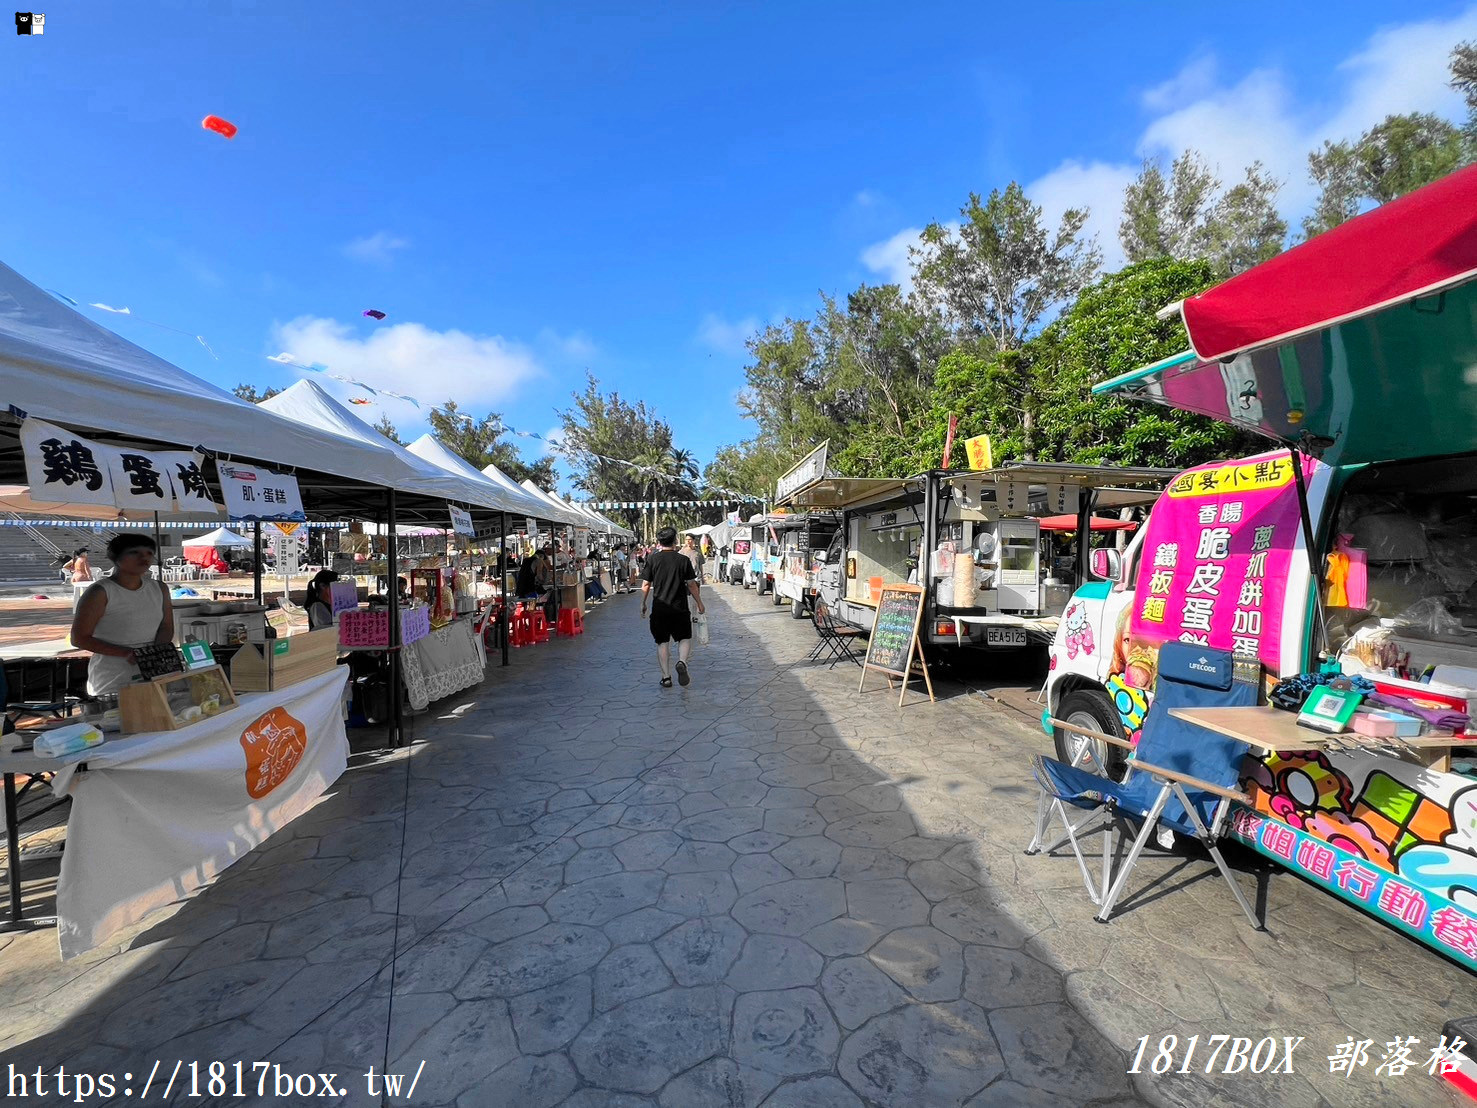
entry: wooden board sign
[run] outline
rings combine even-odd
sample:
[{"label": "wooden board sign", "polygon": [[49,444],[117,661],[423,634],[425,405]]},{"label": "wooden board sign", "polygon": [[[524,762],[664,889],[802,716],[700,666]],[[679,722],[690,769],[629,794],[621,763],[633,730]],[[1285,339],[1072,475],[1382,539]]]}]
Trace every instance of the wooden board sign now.
[{"label": "wooden board sign", "polygon": [[859,692],[863,690],[869,669],[886,674],[891,688],[894,678],[901,678],[902,688],[899,698],[899,707],[903,705],[909,678],[920,675],[925,683],[930,701],[934,700],[931,679],[918,642],[918,633],[922,616],[924,590],[921,586],[906,584],[885,584],[881,591],[863,665]]}]

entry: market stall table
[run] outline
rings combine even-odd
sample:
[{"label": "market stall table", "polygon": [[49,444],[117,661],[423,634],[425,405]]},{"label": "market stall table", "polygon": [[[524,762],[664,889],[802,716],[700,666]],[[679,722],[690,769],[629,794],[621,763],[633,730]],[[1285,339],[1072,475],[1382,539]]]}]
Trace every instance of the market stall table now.
[{"label": "market stall table", "polygon": [[53,793],[73,797],[56,899],[59,943],[64,960],[85,952],[157,908],[192,894],[312,805],[346,769],[348,746],[341,709],[347,669],[339,667],[275,692],[242,694],[236,707],[176,730],[113,738],[102,745],[58,760],[6,752],[0,764],[6,775],[35,772],[38,762],[54,772]]},{"label": "market stall table", "polygon": [[23,918],[23,911],[20,846],[19,841],[19,800],[32,783],[17,791],[16,779],[19,775],[39,780],[57,771],[59,760],[42,758],[28,752],[18,752],[13,749],[15,739],[11,738],[6,749],[0,751],[0,770],[4,784],[4,816],[7,841],[7,857],[9,904],[9,920],[0,925],[0,932],[30,929],[55,924],[55,917]]},{"label": "market stall table", "polygon": [[422,710],[431,702],[477,684],[483,679],[485,668],[485,648],[474,632],[472,619],[459,619],[405,646],[402,652],[404,681],[411,709]]},{"label": "market stall table", "polygon": [[1371,739],[1350,733],[1330,734],[1299,725],[1295,713],[1266,706],[1192,709],[1171,709],[1172,716],[1245,743],[1254,750],[1265,755],[1356,747],[1373,754],[1403,749],[1431,769],[1446,770],[1452,748],[1474,744],[1470,737],[1448,735],[1405,738]]}]

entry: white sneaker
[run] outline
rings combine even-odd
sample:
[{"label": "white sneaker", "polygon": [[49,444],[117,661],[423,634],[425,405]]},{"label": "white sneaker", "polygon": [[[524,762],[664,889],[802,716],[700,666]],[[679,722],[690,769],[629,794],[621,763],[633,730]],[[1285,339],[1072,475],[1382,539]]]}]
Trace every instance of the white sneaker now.
[{"label": "white sneaker", "polygon": [[1170,827],[1161,826],[1156,829],[1156,842],[1159,848],[1166,851],[1171,851],[1175,849],[1175,833]]}]

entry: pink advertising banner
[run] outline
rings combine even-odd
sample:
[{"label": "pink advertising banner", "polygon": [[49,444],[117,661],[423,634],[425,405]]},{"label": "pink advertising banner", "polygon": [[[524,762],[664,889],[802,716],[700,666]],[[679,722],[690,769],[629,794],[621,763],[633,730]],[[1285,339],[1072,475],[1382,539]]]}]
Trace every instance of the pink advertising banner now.
[{"label": "pink advertising banner", "polygon": [[[1289,453],[1275,452],[1227,463],[1216,463],[1189,470],[1173,480],[1153,509],[1144,541],[1130,631],[1136,646],[1157,656],[1157,645],[1174,639],[1259,657],[1273,672],[1279,671],[1283,592],[1300,526],[1297,492]],[[1305,459],[1305,478],[1317,463]]]}]

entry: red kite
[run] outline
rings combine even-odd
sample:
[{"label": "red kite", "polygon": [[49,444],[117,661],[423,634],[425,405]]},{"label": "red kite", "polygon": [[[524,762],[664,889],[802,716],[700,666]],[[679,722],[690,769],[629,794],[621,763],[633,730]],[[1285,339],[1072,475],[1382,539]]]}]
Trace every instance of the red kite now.
[{"label": "red kite", "polygon": [[238,129],[236,125],[215,115],[208,115],[202,121],[202,127],[220,134],[228,139],[233,139],[237,133]]}]

